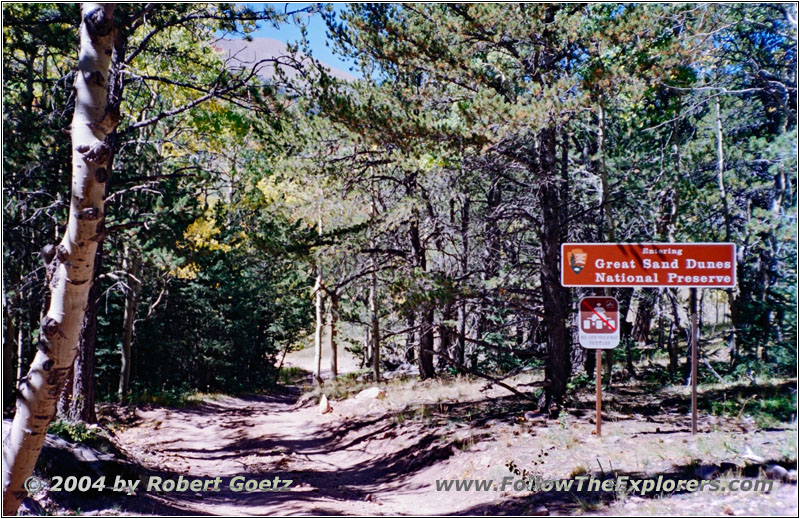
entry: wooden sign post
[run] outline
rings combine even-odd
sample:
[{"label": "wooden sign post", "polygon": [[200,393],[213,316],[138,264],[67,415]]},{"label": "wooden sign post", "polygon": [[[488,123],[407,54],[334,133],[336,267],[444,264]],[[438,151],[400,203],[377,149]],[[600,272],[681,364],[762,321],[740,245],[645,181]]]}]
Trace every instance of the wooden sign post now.
[{"label": "wooden sign post", "polygon": [[[736,286],[736,254],[735,245],[730,243],[566,243],[562,245],[561,272],[561,282],[564,287],[688,287],[690,291],[691,336],[692,434],[697,433],[697,401],[698,347],[699,337],[697,309],[697,288],[731,288]],[[600,435],[601,389],[600,385],[601,349],[615,347],[619,340],[619,323],[624,316],[616,315],[613,320],[601,313],[596,300],[615,299],[602,297],[588,297],[581,300],[579,312],[579,341],[583,347],[596,349],[596,396],[597,434]],[[615,342],[608,336],[616,332],[616,342],[613,347],[606,345]],[[586,309],[583,303],[590,299]],[[590,320],[585,322],[586,314]]]},{"label": "wooden sign post", "polygon": [[612,349],[618,345],[620,340],[619,323],[619,304],[615,298],[603,296],[590,296],[581,299],[579,305],[578,320],[579,342],[582,347],[589,349],[595,349],[596,365],[596,435],[601,437],[602,423],[601,411],[602,407],[602,366],[601,355],[603,349]]},{"label": "wooden sign post", "polygon": [[595,417],[596,425],[596,434],[599,438],[602,434],[602,416],[601,412],[602,408],[602,349],[596,349],[595,352],[595,377],[596,389],[595,393],[596,399]]}]

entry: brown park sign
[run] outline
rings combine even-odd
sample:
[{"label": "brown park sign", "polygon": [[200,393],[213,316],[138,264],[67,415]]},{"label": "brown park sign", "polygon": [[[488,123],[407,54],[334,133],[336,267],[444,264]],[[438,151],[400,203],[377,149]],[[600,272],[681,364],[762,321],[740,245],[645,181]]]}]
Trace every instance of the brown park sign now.
[{"label": "brown park sign", "polygon": [[562,286],[573,287],[680,287],[728,288],[736,286],[736,256],[735,245],[731,243],[566,243],[562,245],[561,272]]}]

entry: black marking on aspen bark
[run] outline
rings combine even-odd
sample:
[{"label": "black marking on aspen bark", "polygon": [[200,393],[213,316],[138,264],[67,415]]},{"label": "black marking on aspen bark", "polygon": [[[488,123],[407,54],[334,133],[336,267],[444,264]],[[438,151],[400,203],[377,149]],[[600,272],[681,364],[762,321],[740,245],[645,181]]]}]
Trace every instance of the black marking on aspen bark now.
[{"label": "black marking on aspen bark", "polygon": [[45,316],[43,320],[41,325],[44,336],[50,339],[57,334],[61,334],[63,337],[63,334],[60,330],[58,323],[56,320],[49,316]]},{"label": "black marking on aspen bark", "polygon": [[81,144],[76,147],[76,150],[80,153],[85,153],[90,150],[90,146],[85,144]]},{"label": "black marking on aspen bark", "polygon": [[49,341],[44,337],[42,337],[39,341],[36,348],[44,353],[49,353],[50,349],[49,345]]},{"label": "black marking on aspen bark", "polygon": [[68,373],[68,368],[57,368],[48,372],[46,383],[52,386],[47,392],[48,395],[58,397],[61,391],[64,380]]},{"label": "black marking on aspen bark", "polygon": [[50,371],[50,370],[54,364],[54,361],[51,359],[46,359],[42,364],[42,369],[45,371]]},{"label": "black marking on aspen bark", "polygon": [[103,7],[99,7],[88,12],[84,17],[84,20],[89,34],[92,38],[108,36],[113,29],[113,19],[105,17],[105,10]]},{"label": "black marking on aspen bark", "polygon": [[56,256],[61,263],[66,263],[68,260],[68,252],[66,248],[63,244],[59,244],[56,248]]},{"label": "black marking on aspen bark", "polygon": [[102,167],[98,168],[95,172],[95,178],[97,182],[101,183],[105,183],[108,179],[109,175],[108,176],[108,171],[106,168]]},{"label": "black marking on aspen bark", "polygon": [[86,208],[78,211],[76,216],[80,220],[88,220],[92,221],[100,219],[102,213],[99,208],[91,207],[90,208]]},{"label": "black marking on aspen bark", "polygon": [[38,420],[49,420],[51,416],[47,415],[34,415],[33,417]]},{"label": "black marking on aspen bark", "polygon": [[73,285],[81,285],[86,283],[91,279],[78,280],[74,280],[67,278],[67,282],[68,282]]},{"label": "black marking on aspen bark", "polygon": [[87,83],[93,84],[99,87],[106,87],[106,81],[102,73],[96,70],[96,71],[90,73],[87,79]]},{"label": "black marking on aspen bark", "polygon": [[112,133],[119,123],[120,119],[120,112],[118,107],[107,107],[103,117],[101,120],[91,123],[90,126],[93,130],[97,130],[106,134]]},{"label": "black marking on aspen bark", "polygon": [[107,238],[107,234],[104,230],[103,232],[98,233],[93,236],[89,238],[89,241],[100,243],[106,239]]},{"label": "black marking on aspen bark", "polygon": [[111,147],[104,141],[96,141],[89,149],[83,152],[83,157],[86,162],[96,164],[105,164],[111,156]]},{"label": "black marking on aspen bark", "polygon": [[41,251],[42,258],[45,265],[49,265],[52,261],[56,254],[56,248],[53,244],[48,244],[43,247]]}]

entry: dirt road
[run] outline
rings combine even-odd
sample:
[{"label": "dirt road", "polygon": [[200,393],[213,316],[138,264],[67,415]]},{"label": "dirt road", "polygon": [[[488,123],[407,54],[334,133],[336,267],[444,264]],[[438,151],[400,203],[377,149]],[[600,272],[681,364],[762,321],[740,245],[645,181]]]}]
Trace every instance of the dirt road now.
[{"label": "dirt road", "polygon": [[[136,497],[118,499],[119,511],[148,514],[277,515],[346,514],[350,515],[547,514],[688,515],[796,514],[796,484],[779,484],[769,493],[679,492],[643,496],[614,493],[479,491],[436,491],[436,480],[469,478],[501,480],[509,474],[508,461],[555,479],[573,478],[577,475],[651,477],[660,474],[676,479],[694,478],[697,469],[718,471],[721,477],[758,477],[759,470],[735,453],[754,452],[768,459],[791,459],[795,432],[792,428],[757,431],[743,423],[708,417],[701,420],[703,436],[691,437],[686,414],[610,415],[602,438],[593,437],[589,414],[536,423],[521,419],[522,409],[514,400],[480,393],[473,386],[427,381],[389,387],[386,400],[345,399],[333,402],[334,412],[320,416],[314,399],[301,403],[298,389],[279,395],[241,398],[223,397],[186,409],[138,408],[136,425],[118,433],[118,441],[146,472],[166,478],[223,478],[220,492],[157,493],[140,491]],[[230,479],[237,476],[258,480],[293,480],[288,491],[241,493],[228,489]]]},{"label": "dirt road", "polygon": [[[441,441],[420,425],[405,427],[400,433],[390,419],[345,416],[370,403],[350,401],[336,403],[336,411],[330,415],[319,415],[314,406],[298,407],[294,394],[281,396],[238,398],[227,397],[192,408],[171,410],[162,408],[137,411],[142,423],[119,434],[119,439],[133,458],[164,478],[211,478],[222,475],[221,492],[173,493],[149,496],[158,504],[153,511],[163,508],[173,513],[228,515],[357,514],[420,514],[422,502],[429,513],[454,513],[464,509],[465,500],[442,500],[433,487],[433,480],[448,473],[447,458],[453,457],[454,449],[448,441]],[[226,485],[235,475],[251,479],[292,479],[289,491],[243,493],[230,491]]]}]

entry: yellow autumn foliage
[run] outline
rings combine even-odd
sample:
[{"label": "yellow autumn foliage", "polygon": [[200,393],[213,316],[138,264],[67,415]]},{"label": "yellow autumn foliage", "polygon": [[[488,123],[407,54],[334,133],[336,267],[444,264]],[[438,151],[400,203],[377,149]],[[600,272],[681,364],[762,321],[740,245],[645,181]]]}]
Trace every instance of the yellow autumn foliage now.
[{"label": "yellow autumn foliage", "polygon": [[170,274],[174,275],[180,279],[195,279],[200,271],[199,267],[196,263],[192,262],[173,271],[170,271]]},{"label": "yellow autumn foliage", "polygon": [[214,236],[218,235],[221,231],[215,225],[214,221],[206,215],[200,217],[188,226],[184,233],[184,239],[196,248],[206,248],[210,250],[221,250],[228,253],[232,248],[230,245],[219,242]]}]

